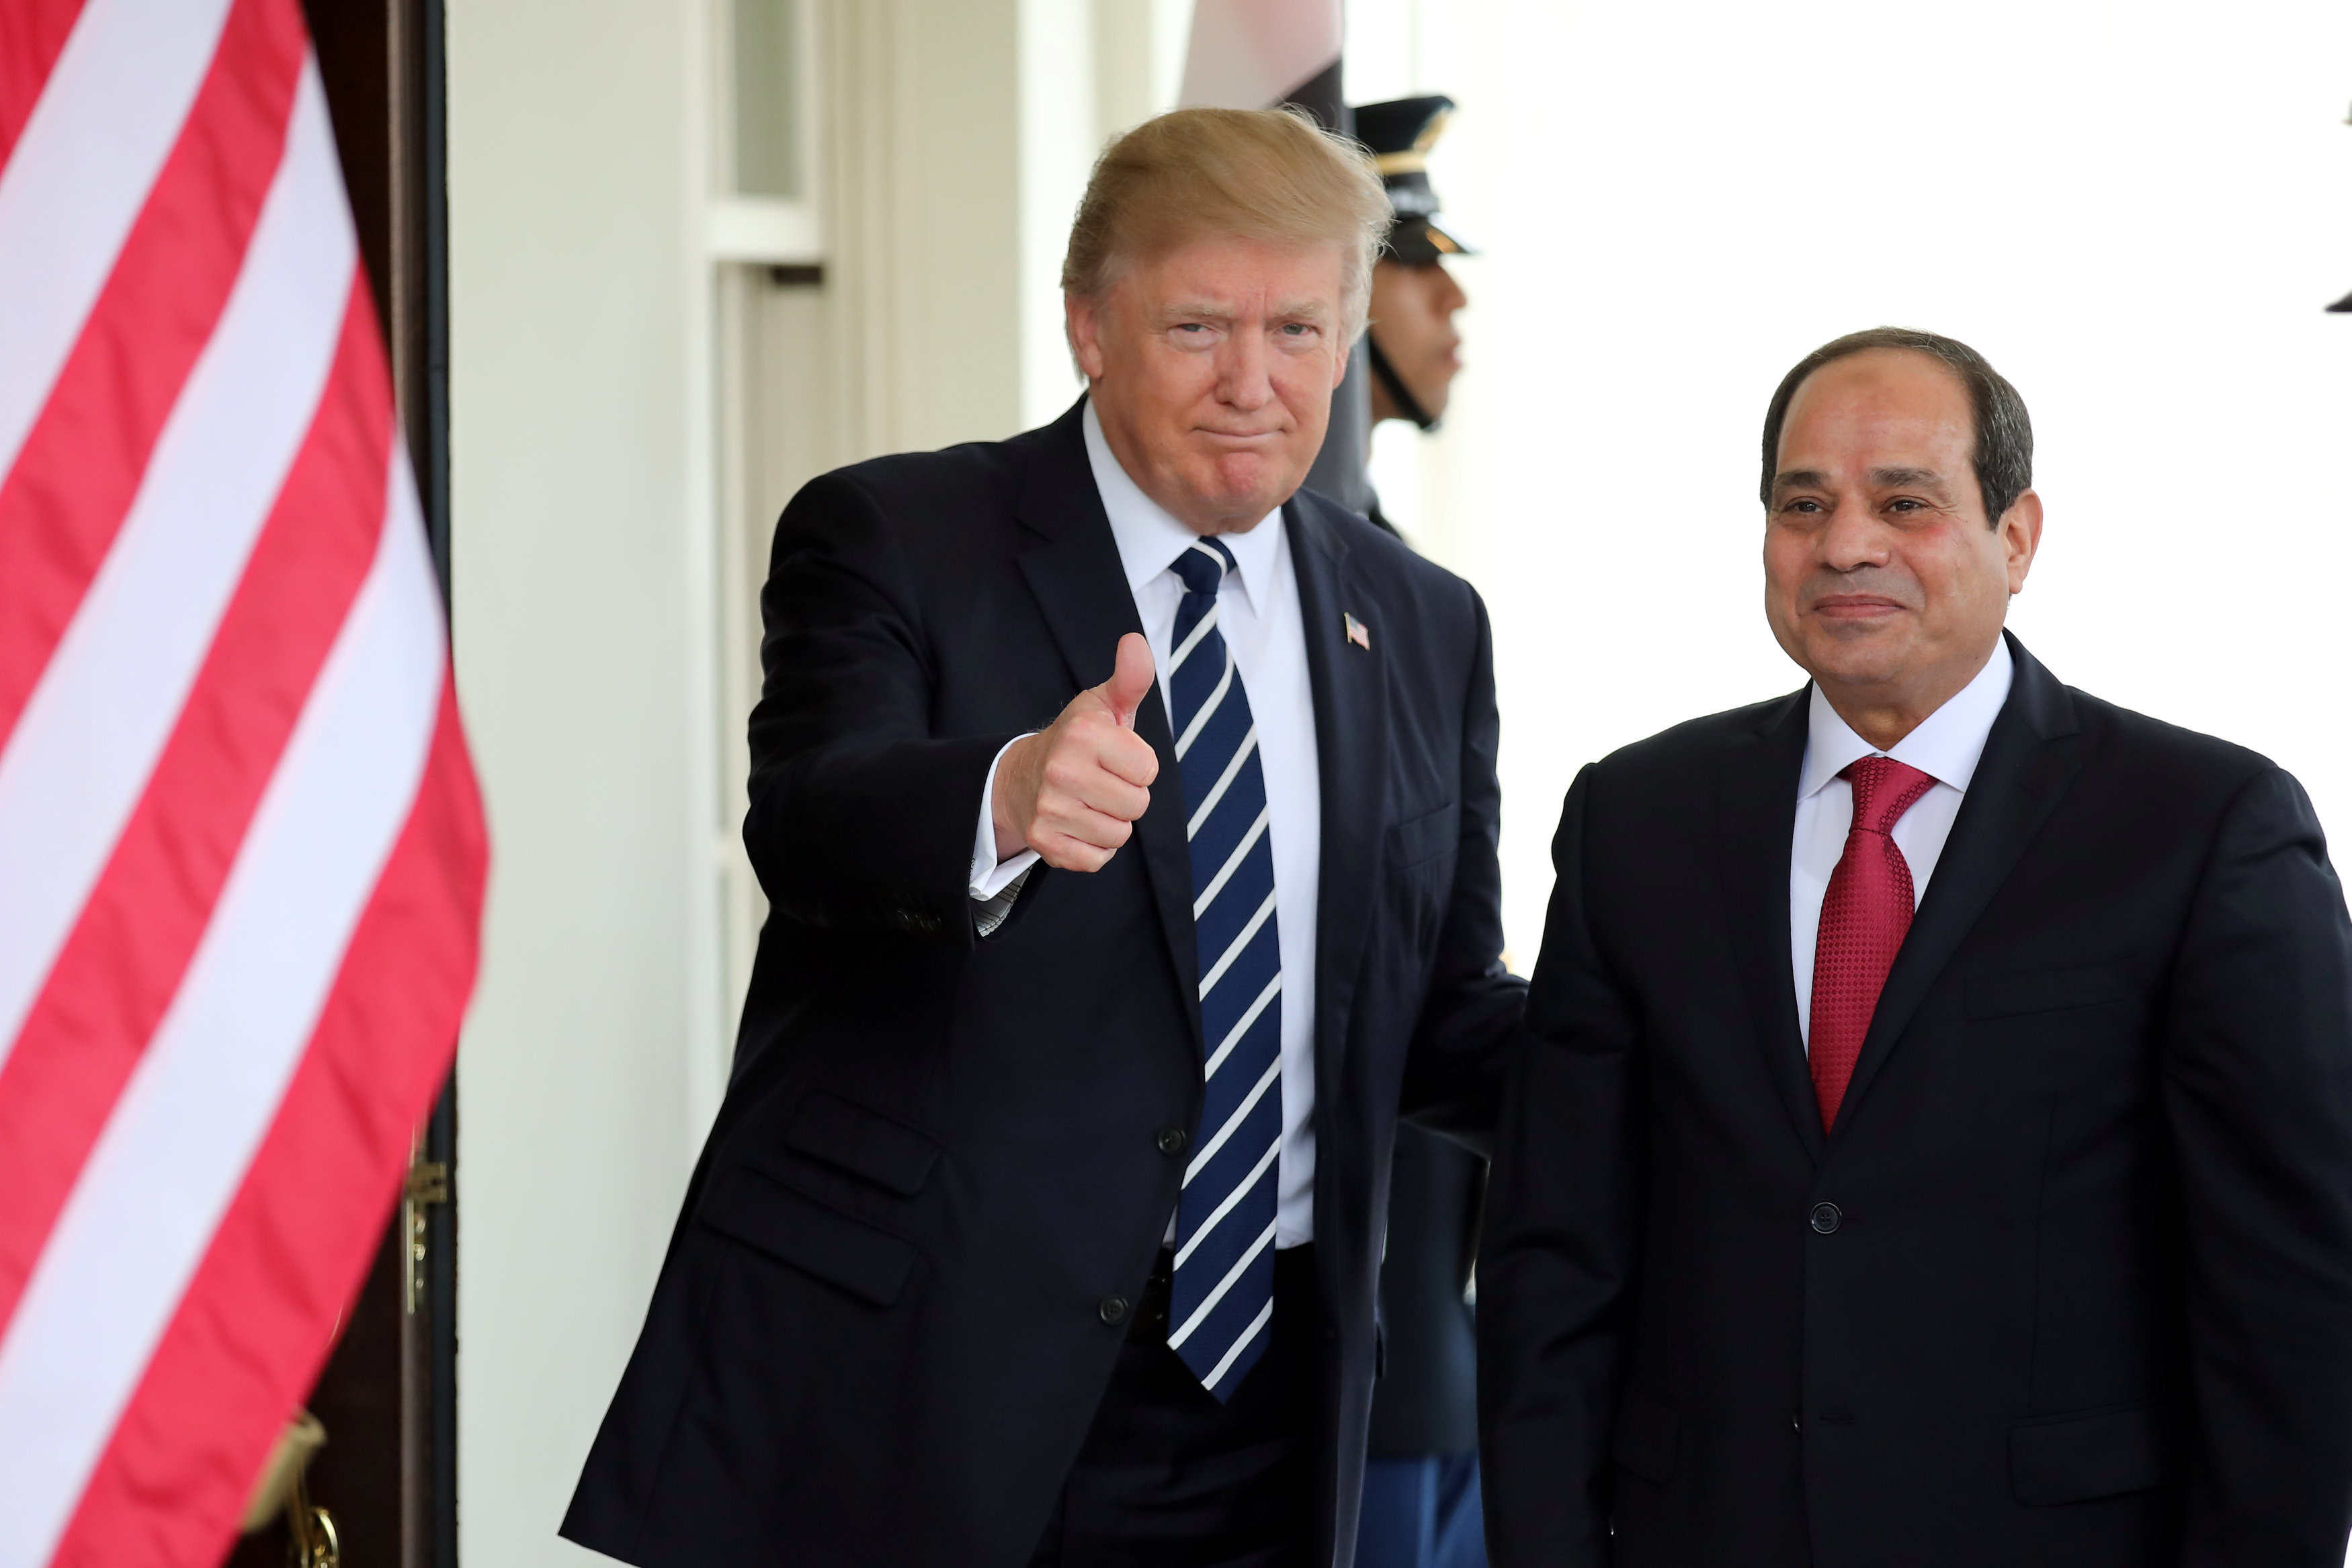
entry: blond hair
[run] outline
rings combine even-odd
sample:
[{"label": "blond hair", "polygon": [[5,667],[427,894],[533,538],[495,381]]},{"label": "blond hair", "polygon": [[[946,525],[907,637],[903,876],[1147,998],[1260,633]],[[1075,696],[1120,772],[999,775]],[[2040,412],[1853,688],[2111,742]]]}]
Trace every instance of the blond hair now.
[{"label": "blond hair", "polygon": [[1061,276],[1066,294],[1098,299],[1130,264],[1155,259],[1199,237],[1230,235],[1285,246],[1336,245],[1342,254],[1342,317],[1350,343],[1365,326],[1373,263],[1392,214],[1378,172],[1362,147],[1322,130],[1302,111],[1185,109],[1157,116],[1112,141],[1097,161],[1075,219]]}]

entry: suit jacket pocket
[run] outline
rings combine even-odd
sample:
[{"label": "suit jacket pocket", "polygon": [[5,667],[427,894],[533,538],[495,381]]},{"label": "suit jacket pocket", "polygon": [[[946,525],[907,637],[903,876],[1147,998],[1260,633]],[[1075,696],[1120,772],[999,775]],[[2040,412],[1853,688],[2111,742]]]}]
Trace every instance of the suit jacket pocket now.
[{"label": "suit jacket pocket", "polygon": [[2130,991],[2126,977],[2116,966],[2104,965],[1985,977],[1969,981],[1965,991],[1966,1015],[1971,1019],[1987,1019],[2096,1006],[2129,999]]},{"label": "suit jacket pocket", "polygon": [[1441,856],[1456,849],[1459,832],[1455,803],[1448,801],[1439,807],[1391,824],[1387,830],[1386,862],[1391,870],[1408,869]]},{"label": "suit jacket pocket", "polygon": [[2168,1406],[2151,1404],[2085,1416],[2040,1419],[2014,1426],[2011,1433],[2011,1486],[2017,1501],[2029,1505],[2064,1504],[2131,1492],[2168,1484],[2177,1478],[2179,1458]]},{"label": "suit jacket pocket", "polygon": [[1679,1433],[1679,1416],[1675,1408],[1629,1383],[1623,1394],[1612,1438],[1612,1457],[1618,1465],[1643,1479],[1663,1484],[1671,1479],[1675,1465]]},{"label": "suit jacket pocket", "polygon": [[701,1222],[758,1250],[878,1306],[889,1306],[898,1298],[918,1253],[913,1244],[823,1204],[751,1168],[739,1166],[719,1173],[701,1205]]},{"label": "suit jacket pocket", "polygon": [[[782,1142],[785,1148],[853,1175],[901,1197],[911,1197],[922,1188],[941,1148],[937,1139],[913,1126],[830,1092],[818,1091],[797,1107],[785,1125]],[[789,1167],[779,1168],[755,1153],[748,1157],[774,1175],[790,1176]]]}]

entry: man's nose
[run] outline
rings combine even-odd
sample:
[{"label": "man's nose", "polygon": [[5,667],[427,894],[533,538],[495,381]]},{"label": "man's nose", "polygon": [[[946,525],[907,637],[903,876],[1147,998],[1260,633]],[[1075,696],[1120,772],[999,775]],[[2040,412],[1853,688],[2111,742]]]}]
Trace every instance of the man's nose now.
[{"label": "man's nose", "polygon": [[1821,548],[1824,564],[1839,572],[1848,572],[1872,566],[1885,565],[1889,558],[1885,527],[1865,503],[1851,498],[1838,502],[1822,534]]},{"label": "man's nose", "polygon": [[1219,401],[1242,411],[1253,411],[1267,402],[1272,395],[1267,350],[1260,334],[1244,330],[1232,334],[1220,358]]}]

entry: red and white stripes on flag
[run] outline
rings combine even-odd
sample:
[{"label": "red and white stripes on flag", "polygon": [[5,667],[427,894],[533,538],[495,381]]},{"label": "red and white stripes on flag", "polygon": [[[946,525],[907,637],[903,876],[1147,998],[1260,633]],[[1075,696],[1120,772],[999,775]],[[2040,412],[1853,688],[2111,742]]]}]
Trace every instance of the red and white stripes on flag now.
[{"label": "red and white stripes on flag", "polygon": [[487,846],[449,678],[446,625],[315,65],[296,0],[8,0],[0,8],[0,1568],[216,1563],[271,1441],[308,1389],[379,1239],[417,1128],[447,1067],[474,973]]}]

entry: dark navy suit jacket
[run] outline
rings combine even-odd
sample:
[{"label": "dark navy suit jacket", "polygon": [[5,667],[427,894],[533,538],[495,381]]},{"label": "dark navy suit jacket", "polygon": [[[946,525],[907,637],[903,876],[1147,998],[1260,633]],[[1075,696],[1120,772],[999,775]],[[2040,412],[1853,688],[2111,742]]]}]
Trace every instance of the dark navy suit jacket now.
[{"label": "dark navy suit jacket", "polygon": [[[1027,1562],[1093,1416],[1176,1200],[1183,1162],[1160,1134],[1195,1124],[1202,1089],[1185,807],[1164,708],[1155,688],[1135,720],[1162,762],[1138,832],[1100,873],[1033,872],[1004,926],[978,938],[966,886],[976,810],[995,752],[1108,675],[1120,634],[1141,628],[1084,452],[1077,412],[1011,441],[872,461],[813,481],[781,518],[764,601],[766,689],[752,719],[748,847],[772,904],[747,1001],[734,1080],[697,1173],[636,1350],[588,1461],[562,1531],[575,1542],[643,1565],[936,1563],[1013,1568]],[[1351,513],[1305,491],[1283,507],[1299,587],[1320,762],[1322,831],[1317,961],[1315,1508],[1318,1563],[1350,1561],[1375,1344],[1372,1301],[1393,1130],[1400,1113],[1483,1144],[1525,990],[1499,964],[1496,733],[1488,622],[1474,591]],[[1348,615],[1369,630],[1369,649],[1347,639]]]},{"label": "dark navy suit jacket", "polygon": [[1790,859],[1807,695],[1685,724],[1588,768],[1571,789],[1554,847],[1558,878],[1501,1136],[1481,1267],[1480,1370],[1490,1547],[1502,1568],[2339,1568],[2352,1516],[2352,926],[2312,808],[2293,778],[2252,752],[2143,717],[2063,685],[2011,639],[2016,677],[1881,997],[1832,1133],[1823,1135],[1798,1027],[1790,952]]}]

